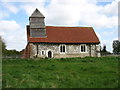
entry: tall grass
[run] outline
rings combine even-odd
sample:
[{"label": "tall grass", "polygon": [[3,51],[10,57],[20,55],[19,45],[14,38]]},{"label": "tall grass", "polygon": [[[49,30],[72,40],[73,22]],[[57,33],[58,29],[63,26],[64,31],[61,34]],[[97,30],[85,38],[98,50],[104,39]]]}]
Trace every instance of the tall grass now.
[{"label": "tall grass", "polygon": [[94,58],[88,57],[84,58],[70,58],[52,59],[14,59],[6,60],[8,59],[3,59],[3,87],[6,88],[117,88],[118,86],[118,57],[99,57],[101,58],[92,57]]}]

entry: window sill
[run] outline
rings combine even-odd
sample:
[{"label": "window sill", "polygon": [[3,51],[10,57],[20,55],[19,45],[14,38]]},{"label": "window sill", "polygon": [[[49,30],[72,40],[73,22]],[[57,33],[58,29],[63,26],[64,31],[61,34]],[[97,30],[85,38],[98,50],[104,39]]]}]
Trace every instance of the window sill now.
[{"label": "window sill", "polygon": [[79,52],[82,53],[89,53],[87,52]]},{"label": "window sill", "polygon": [[66,52],[60,52],[60,54],[66,54]]}]

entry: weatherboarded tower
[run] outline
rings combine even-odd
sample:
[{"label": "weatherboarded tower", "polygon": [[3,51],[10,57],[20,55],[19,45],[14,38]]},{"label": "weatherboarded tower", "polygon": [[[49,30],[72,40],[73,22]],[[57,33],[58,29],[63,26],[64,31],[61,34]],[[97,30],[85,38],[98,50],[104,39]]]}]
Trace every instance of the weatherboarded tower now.
[{"label": "weatherboarded tower", "polygon": [[44,19],[45,18],[37,8],[29,18],[30,32],[30,37],[46,37],[46,30],[45,26]]}]

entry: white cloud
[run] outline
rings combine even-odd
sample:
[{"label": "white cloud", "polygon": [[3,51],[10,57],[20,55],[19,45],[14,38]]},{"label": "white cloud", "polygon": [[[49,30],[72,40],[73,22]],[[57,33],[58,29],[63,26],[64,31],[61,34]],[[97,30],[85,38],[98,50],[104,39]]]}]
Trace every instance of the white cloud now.
[{"label": "white cloud", "polygon": [[11,4],[4,4],[5,6],[3,7],[5,7],[11,12],[15,14],[18,12],[18,8]]},{"label": "white cloud", "polygon": [[7,19],[10,15],[10,14],[14,13],[15,15],[19,10],[19,8],[18,8],[14,5],[10,3],[0,3],[0,19],[4,19],[3,18],[5,19],[7,16]]},{"label": "white cloud", "polygon": [[102,32],[102,36],[106,37],[113,36],[117,36],[118,34],[118,30],[112,30],[110,31],[104,31]]},{"label": "white cloud", "polygon": [[97,2],[112,2],[116,0],[114,0],[94,0]]},{"label": "white cloud", "polygon": [[5,3],[1,3],[1,7],[5,9],[2,9],[6,11],[7,9],[8,14],[10,12],[16,14],[19,10],[18,6],[17,8],[13,3],[9,3],[3,2]]},{"label": "white cloud", "polygon": [[21,5],[22,9],[24,9],[28,15],[29,17],[32,14],[35,9],[36,8],[37,8],[43,13],[46,18],[46,24],[51,25],[77,25],[86,24],[87,26],[91,26],[101,28],[112,28],[117,26],[118,20],[117,14],[118,12],[117,8],[118,0],[116,0],[111,3],[104,6],[98,6],[94,1],[97,1],[95,0],[93,1],[89,0],[51,0],[51,1],[48,6],[44,7],[44,5],[47,0],[43,0],[40,2],[36,2],[36,1],[33,3],[26,3],[23,5]]},{"label": "white cloud", "polygon": [[25,48],[26,42],[26,34],[25,29],[21,28],[21,27],[17,22],[13,20],[9,21],[5,20],[1,20],[3,21],[0,21],[0,34],[5,41],[7,46],[7,49],[15,49],[20,50],[24,48]]},{"label": "white cloud", "polygon": [[21,27],[16,23],[17,22],[13,20],[9,21],[4,20],[0,21],[0,31],[4,32],[5,31],[13,31],[19,29]]},{"label": "white cloud", "polygon": [[3,2],[42,2],[44,0],[0,0]]},{"label": "white cloud", "polygon": [[115,0],[110,4],[106,4],[108,5],[104,6],[102,10],[104,11],[102,12],[108,15],[118,15],[118,4],[119,0]]},{"label": "white cloud", "polygon": [[46,2],[48,2],[48,0],[38,0],[40,1],[36,0],[33,0],[29,2],[26,1],[26,3],[22,4],[20,7],[22,10],[23,8],[29,17],[37,7],[43,14],[45,13],[44,8]]},{"label": "white cloud", "polygon": [[[41,2],[41,0],[1,0],[1,2],[37,2],[35,1],[40,2]],[[88,1],[95,2],[112,2],[116,0],[90,0]],[[51,0],[47,0],[49,1]]]},{"label": "white cloud", "polygon": [[0,10],[0,19],[4,18],[9,16],[9,14],[5,11],[1,9]]},{"label": "white cloud", "polygon": [[[37,8],[42,12],[43,11],[43,7],[42,6],[44,5],[40,4],[36,5],[36,6],[35,8],[35,4],[31,3],[33,4],[27,4],[23,6],[19,7],[22,9],[25,9],[26,12],[29,17],[37,7],[38,5],[39,7]],[[39,6],[39,5],[40,5],[41,6]]]}]

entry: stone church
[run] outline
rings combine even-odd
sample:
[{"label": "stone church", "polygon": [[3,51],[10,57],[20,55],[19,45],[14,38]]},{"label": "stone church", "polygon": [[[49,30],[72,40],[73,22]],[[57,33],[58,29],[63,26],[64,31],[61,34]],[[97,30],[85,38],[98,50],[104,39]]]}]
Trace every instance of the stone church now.
[{"label": "stone church", "polygon": [[27,25],[27,45],[24,51],[24,57],[27,58],[35,58],[33,57],[44,58],[46,57],[51,58],[59,58],[76,57],[84,57],[88,56],[95,57],[99,57],[100,55],[100,42],[97,36],[92,27],[73,27],[55,26],[45,26],[45,22],[44,21],[45,17],[42,14],[37,8],[29,18],[29,25]]}]

